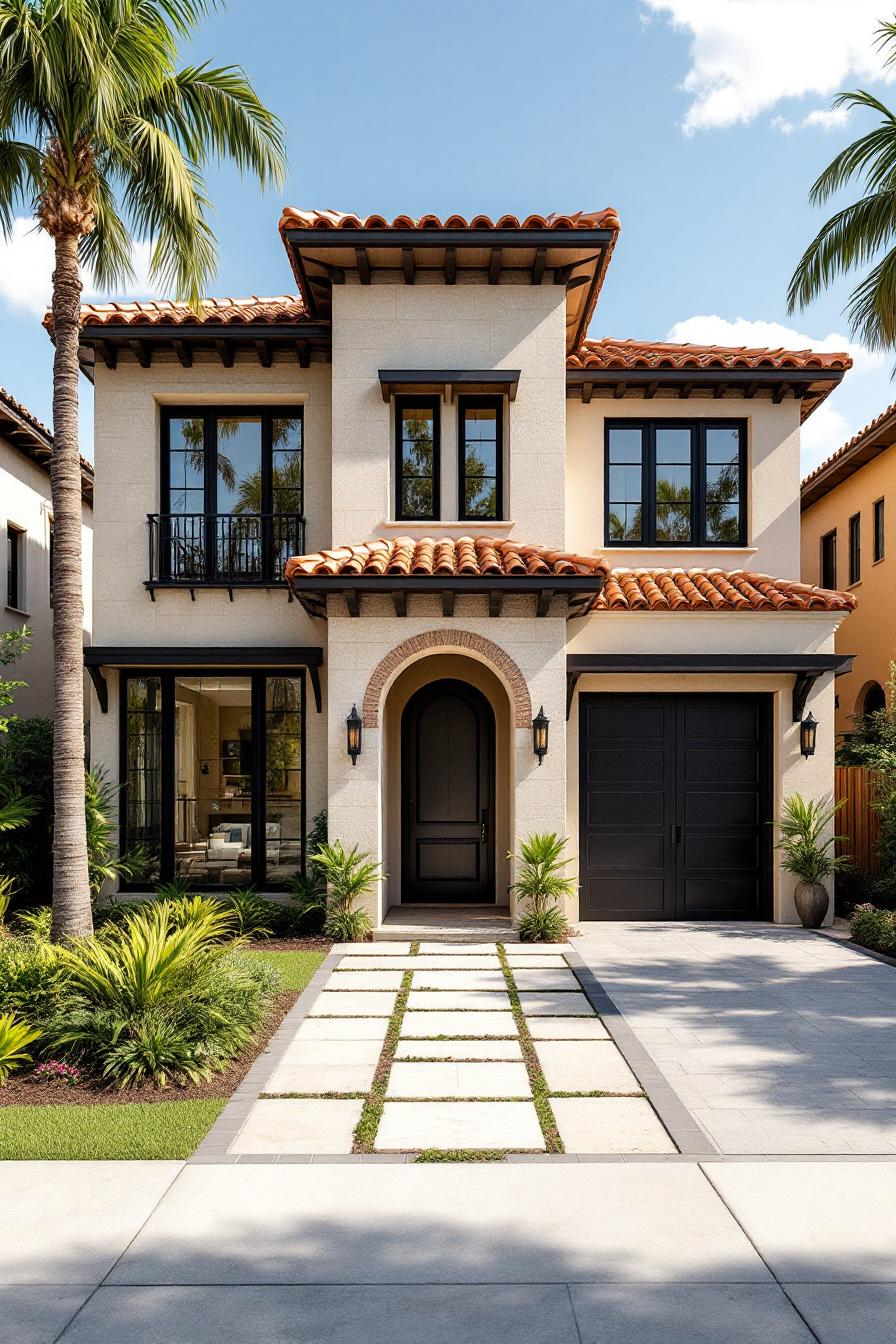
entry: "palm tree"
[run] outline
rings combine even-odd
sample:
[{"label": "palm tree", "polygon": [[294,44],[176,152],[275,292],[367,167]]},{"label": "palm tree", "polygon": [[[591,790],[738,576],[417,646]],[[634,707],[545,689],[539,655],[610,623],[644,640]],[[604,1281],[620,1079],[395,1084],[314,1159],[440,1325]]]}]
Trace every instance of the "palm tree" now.
[{"label": "palm tree", "polygon": [[215,0],[0,0],[0,226],[8,233],[16,207],[26,206],[53,240],[54,442],[51,482],[54,523],[54,759],[53,934],[58,939],[92,932],[85,830],[82,659],[81,499],[78,442],[78,360],[81,265],[90,265],[98,285],[112,289],[132,280],[131,237],[149,237],[153,243],[151,275],[197,308],[216,263],[214,237],[207,218],[209,202],[202,172],[210,160],[228,159],[257,177],[262,187],[283,181],[284,159],[282,126],[262,104],[240,68],[176,67],[177,46],[217,4]]},{"label": "palm tree", "polygon": [[[846,310],[852,333],[871,349],[896,348],[896,114],[870,93],[856,91],[839,93],[832,107],[864,108],[879,114],[880,124],[841,151],[811,187],[810,202],[821,205],[856,179],[864,179],[865,192],[858,200],[838,211],[825,223],[800,260],[788,287],[788,312],[807,306],[838,276],[868,265],[872,267],[852,291]],[[886,65],[896,63],[896,21],[882,23],[877,30],[877,44],[886,51]]]}]

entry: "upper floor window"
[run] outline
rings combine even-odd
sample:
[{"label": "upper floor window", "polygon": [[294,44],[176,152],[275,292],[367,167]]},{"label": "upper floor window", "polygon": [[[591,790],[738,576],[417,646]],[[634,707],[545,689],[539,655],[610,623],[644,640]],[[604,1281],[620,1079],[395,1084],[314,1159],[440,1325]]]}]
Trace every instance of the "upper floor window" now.
[{"label": "upper floor window", "polygon": [[464,520],[499,520],[503,515],[502,487],[503,481],[502,461],[503,451],[503,403],[500,397],[470,396],[460,398],[458,410],[459,442],[459,519]]},{"label": "upper floor window", "polygon": [[821,537],[820,546],[820,574],[821,586],[828,589],[835,589],[837,585],[837,537],[836,528]]},{"label": "upper floor window", "polygon": [[150,577],[165,580],[208,582],[279,580],[286,559],[304,549],[303,491],[303,421],[301,406],[278,408],[164,408],[162,415],[161,470],[161,514],[157,516],[158,573]]},{"label": "upper floor window", "polygon": [[884,507],[886,501],[882,498],[874,502],[873,509],[873,558],[875,563],[881,561],[885,554],[885,514]]},{"label": "upper floor window", "polygon": [[861,578],[861,514],[855,514],[849,518],[849,584],[853,585],[859,582]]},{"label": "upper floor window", "polygon": [[24,585],[23,581],[24,575],[23,555],[24,549],[24,532],[10,524],[7,528],[7,606],[20,611],[25,609]]},{"label": "upper floor window", "polygon": [[606,544],[644,546],[734,546],[746,544],[746,427],[743,421],[624,421],[606,422],[605,531]]},{"label": "upper floor window", "polygon": [[396,519],[435,521],[439,516],[440,429],[440,402],[438,398],[413,396],[395,398],[396,459]]}]

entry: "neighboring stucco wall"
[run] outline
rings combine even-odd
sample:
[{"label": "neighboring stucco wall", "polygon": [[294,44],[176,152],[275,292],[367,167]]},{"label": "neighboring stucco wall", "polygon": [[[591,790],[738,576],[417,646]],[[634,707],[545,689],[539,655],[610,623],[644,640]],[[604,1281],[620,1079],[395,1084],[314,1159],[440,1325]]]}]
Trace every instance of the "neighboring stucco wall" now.
[{"label": "neighboring stucco wall", "polygon": [[[801,576],[805,582],[820,583],[821,536],[837,529],[837,586],[855,594],[858,605],[837,634],[837,652],[856,654],[853,670],[838,679],[837,730],[846,733],[851,727],[850,717],[861,711],[867,684],[875,681],[885,688],[889,675],[890,662],[896,657],[896,595],[893,572],[896,561],[896,450],[891,448],[859,470],[802,513],[801,542],[802,559]],[[861,516],[861,580],[856,585],[848,585],[849,518],[858,512]],[[884,560],[873,563],[873,503],[885,498],[885,541]]]},{"label": "neighboring stucco wall", "polygon": [[[0,540],[3,557],[2,577],[3,589],[0,611],[0,633],[28,626],[31,632],[31,650],[12,667],[10,675],[26,682],[27,686],[15,692],[13,711],[22,717],[52,716],[53,691],[52,608],[50,602],[50,525],[52,514],[50,477],[45,471],[0,437]],[[23,585],[24,605],[20,612],[6,607],[6,533],[9,523],[25,532]],[[82,558],[84,615],[83,626],[85,643],[91,643],[92,625],[92,562],[93,540],[92,509],[86,503],[82,507]]]},{"label": "neighboring stucco wall", "polygon": [[[560,546],[564,538],[565,292],[562,287],[507,284],[492,286],[474,283],[363,286],[348,282],[333,288],[332,386],[333,408],[333,535],[335,543],[351,543],[385,535],[432,533],[435,525],[394,524],[394,442],[392,406],[383,402],[378,376],[379,369],[520,369],[518,396],[509,406],[505,439],[505,519],[515,524],[511,529],[464,523],[460,531],[482,531]],[[441,421],[442,466],[441,507],[443,520],[457,519],[457,407],[443,401]]]},{"label": "neighboring stucco wall", "polygon": [[[799,751],[799,725],[792,721],[793,675],[760,675],[744,673],[728,675],[584,675],[579,679],[567,728],[567,833],[574,838],[574,853],[579,853],[578,694],[584,692],[767,692],[773,694],[773,815],[779,816],[783,798],[798,791],[804,798],[823,798],[831,793],[834,749],[834,677],[830,673],[818,679],[806,707],[818,721],[816,755],[804,760]],[[658,653],[820,653],[833,651],[836,619],[810,614],[682,614],[646,613],[604,613],[571,624],[569,652]],[[776,922],[798,924],[792,893],[795,881],[773,862],[773,916]]]},{"label": "neighboring stucco wall", "polygon": [[[329,628],[329,832],[332,837],[360,847],[386,863],[389,832],[388,818],[400,804],[387,764],[391,688],[403,674],[399,668],[384,689],[381,704],[387,707],[378,727],[364,729],[361,754],[354,768],[346,752],[346,717],[354,703],[360,706],[368,680],[381,660],[398,642],[432,630],[445,631],[446,652],[452,652],[451,640],[463,630],[479,634],[499,645],[519,666],[530,689],[534,708],[542,704],[552,724],[550,749],[541,768],[532,751],[532,726],[512,729],[513,792],[509,849],[533,831],[562,831],[565,821],[566,746],[562,729],[565,704],[565,621],[554,616],[535,620],[525,599],[510,599],[500,620],[486,617],[482,599],[460,598],[453,620],[442,620],[438,603],[418,598],[411,616],[397,621],[388,600],[365,599],[365,616],[355,619],[336,613],[343,604],[332,598]],[[398,893],[383,886],[370,913],[380,923],[388,901],[394,903]],[[435,669],[439,666],[437,651],[429,648],[419,656]],[[487,670],[507,688],[504,680],[491,665]],[[464,657],[478,659],[474,651],[464,651]]]},{"label": "neighboring stucco wall", "polygon": [[[799,576],[799,403],[787,398],[777,406],[769,399],[726,398],[719,400],[694,397],[684,401],[658,397],[649,402],[643,398],[593,399],[588,405],[571,398],[567,403],[567,544],[570,550],[586,553],[600,552],[615,566],[626,568],[650,566],[746,568],[788,579]],[[748,463],[748,546],[743,548],[611,548],[604,543],[604,420],[617,419],[743,419],[747,421]]]}]

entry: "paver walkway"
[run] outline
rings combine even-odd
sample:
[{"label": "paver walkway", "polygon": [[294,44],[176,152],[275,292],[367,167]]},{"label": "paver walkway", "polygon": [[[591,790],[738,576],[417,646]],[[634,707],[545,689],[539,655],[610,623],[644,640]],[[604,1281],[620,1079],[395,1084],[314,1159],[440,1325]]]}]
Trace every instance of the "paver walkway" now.
[{"label": "paver walkway", "polygon": [[446,1153],[673,1153],[677,1150],[572,972],[562,948],[513,944],[379,943],[348,945],[333,950],[339,959],[227,1147],[230,1157],[411,1153],[437,1157]]},{"label": "paver walkway", "polygon": [[602,923],[581,925],[574,947],[601,982],[674,1091],[723,1154],[896,1154],[896,970],[828,937],[799,929],[741,924],[673,924]]}]

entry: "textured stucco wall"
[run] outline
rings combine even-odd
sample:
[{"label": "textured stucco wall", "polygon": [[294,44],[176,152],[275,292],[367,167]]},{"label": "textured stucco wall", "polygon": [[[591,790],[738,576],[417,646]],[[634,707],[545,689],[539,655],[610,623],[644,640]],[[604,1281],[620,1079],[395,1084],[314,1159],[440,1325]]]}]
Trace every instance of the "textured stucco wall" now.
[{"label": "textured stucco wall", "polygon": [[[627,568],[649,566],[747,568],[785,578],[799,577],[799,404],[787,398],[779,406],[766,399],[727,398],[720,400],[692,397],[685,401],[657,397],[652,401],[630,398],[615,399],[595,398],[588,404],[571,398],[567,403],[567,542],[570,549],[586,553],[601,552],[613,565]],[[621,419],[743,419],[747,421],[749,495],[748,500],[748,546],[744,548],[608,548],[604,536],[604,420]]]}]

